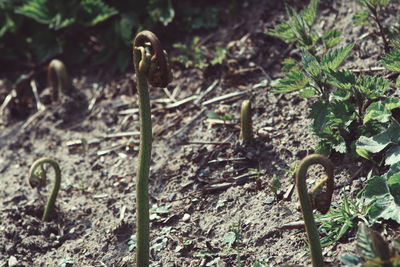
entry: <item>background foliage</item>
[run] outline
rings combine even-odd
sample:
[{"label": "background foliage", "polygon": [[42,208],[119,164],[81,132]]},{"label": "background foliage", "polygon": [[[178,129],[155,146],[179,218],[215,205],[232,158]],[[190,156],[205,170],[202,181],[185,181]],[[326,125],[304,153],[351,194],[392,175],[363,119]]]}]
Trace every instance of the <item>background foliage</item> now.
[{"label": "background foliage", "polygon": [[[211,1],[188,1],[160,0],[139,0],[133,1],[111,0],[72,0],[68,1],[56,0],[0,0],[0,59],[3,67],[7,66],[8,71],[11,67],[28,68],[47,63],[51,58],[59,57],[69,65],[83,63],[90,65],[107,64],[107,68],[111,71],[122,71],[126,69],[131,59],[130,51],[132,39],[135,33],[140,30],[166,26],[173,27],[175,32],[188,32],[217,27],[220,14],[234,9],[236,5],[236,0],[227,0],[211,3]],[[228,3],[229,9],[224,8]]]}]

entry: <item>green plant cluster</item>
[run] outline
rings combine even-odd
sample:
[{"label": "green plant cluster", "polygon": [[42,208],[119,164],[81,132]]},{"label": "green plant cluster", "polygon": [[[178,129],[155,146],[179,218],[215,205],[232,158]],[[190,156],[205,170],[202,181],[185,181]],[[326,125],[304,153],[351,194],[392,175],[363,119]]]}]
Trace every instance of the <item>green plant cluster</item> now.
[{"label": "green plant cluster", "polygon": [[348,253],[342,255],[341,262],[346,266],[376,267],[383,266],[391,266],[396,267],[400,266],[400,240],[396,238],[393,242],[391,247],[387,241],[386,241],[376,232],[361,223],[358,229],[356,245],[360,256]]},{"label": "green plant cluster", "polygon": [[341,45],[340,31],[332,29],[318,35],[313,28],[316,19],[318,0],[311,0],[309,5],[299,12],[290,7],[286,7],[289,19],[269,30],[267,34],[277,37],[288,43],[293,43],[299,50],[299,57],[283,59],[282,66],[284,77],[273,82],[273,93],[289,93],[296,92],[301,98],[310,98],[311,105],[309,115],[312,121],[312,132],[320,139],[315,151],[327,155],[332,153],[347,154],[351,157],[357,157],[361,160],[366,159],[367,166],[371,166],[371,170],[364,187],[355,203],[349,202],[345,197],[343,206],[332,209],[327,215],[319,216],[318,221],[323,224],[320,228],[326,235],[322,245],[328,245],[338,240],[355,225],[356,219],[362,219],[371,224],[389,219],[400,223],[400,140],[400,98],[393,93],[400,85],[400,51],[399,32],[399,26],[384,26],[379,11],[388,7],[390,0],[363,0],[358,2],[367,8],[354,16],[354,24],[360,24],[363,18],[372,18],[379,30],[384,48],[377,64],[383,68],[381,72],[357,72],[341,67],[349,57],[355,45],[351,43]]},{"label": "green plant cluster", "polygon": [[50,60],[56,57],[61,58],[67,65],[85,63],[97,66],[106,64],[109,71],[123,71],[128,67],[131,60],[130,50],[132,41],[135,31],[158,26],[164,27],[171,24],[175,21],[178,25],[184,25],[177,29],[184,32],[218,27],[220,13],[225,12],[224,5],[228,3],[233,9],[237,4],[235,0],[229,0],[209,6],[206,13],[201,8],[202,3],[195,1],[188,1],[182,2],[170,0],[131,1],[109,0],[85,0],[81,1],[73,0],[69,1],[53,0],[5,0],[0,2],[0,61],[5,65],[20,68],[45,64]]}]

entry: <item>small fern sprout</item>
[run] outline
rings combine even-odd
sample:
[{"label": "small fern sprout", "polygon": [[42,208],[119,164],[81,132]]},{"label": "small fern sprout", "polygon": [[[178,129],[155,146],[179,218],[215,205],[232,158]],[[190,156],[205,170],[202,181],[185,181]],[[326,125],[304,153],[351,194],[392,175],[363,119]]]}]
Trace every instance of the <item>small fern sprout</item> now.
[{"label": "small fern sprout", "polygon": [[241,109],[241,129],[240,138],[245,142],[250,142],[253,138],[252,117],[252,109],[250,100],[245,100],[242,102]]},{"label": "small fern sprout", "polygon": [[61,182],[61,171],[58,163],[54,159],[48,158],[40,158],[33,163],[30,169],[29,174],[28,182],[32,188],[46,186],[46,180],[47,176],[46,171],[43,164],[49,164],[54,168],[55,174],[55,182],[52,190],[46,204],[42,218],[42,221],[48,221],[50,218],[55,205],[56,197],[57,197]]},{"label": "small fern sprout", "polygon": [[[322,255],[322,250],[318,233],[313,214],[313,209],[316,209],[322,213],[327,213],[329,209],[334,188],[333,165],[331,161],[325,156],[318,154],[312,154],[304,158],[300,163],[296,172],[296,184],[301,206],[302,213],[309,242],[312,259],[312,267],[320,267],[324,266],[324,263]],[[312,190],[312,192],[308,193],[306,181],[307,173],[309,167],[315,164],[320,164],[325,168],[326,178],[321,180],[317,184]],[[326,183],[326,192],[321,190]]]},{"label": "small fern sprout", "polygon": [[156,35],[149,31],[142,31],[137,34],[134,40],[133,54],[139,98],[140,120],[140,144],[138,164],[136,180],[136,211],[137,227],[136,236],[138,241],[136,251],[136,266],[141,267],[149,267],[149,206],[148,185],[152,143],[152,130],[150,101],[148,87],[148,83],[155,87],[166,87],[171,80],[172,77],[166,54],[162,49],[160,42]]},{"label": "small fern sprout", "polygon": [[71,86],[71,82],[68,75],[66,68],[63,62],[57,59],[54,59],[49,63],[48,68],[48,84],[49,86],[52,90],[52,99],[55,103],[59,101],[62,94],[67,94],[70,90]]}]

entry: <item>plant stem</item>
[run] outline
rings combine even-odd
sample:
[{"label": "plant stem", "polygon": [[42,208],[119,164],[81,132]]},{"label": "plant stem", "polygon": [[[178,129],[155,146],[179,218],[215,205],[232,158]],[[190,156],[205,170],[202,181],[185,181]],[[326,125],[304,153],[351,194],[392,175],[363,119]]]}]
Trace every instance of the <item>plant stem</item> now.
[{"label": "plant stem", "polygon": [[[135,38],[133,51],[139,97],[140,119],[140,143],[139,156],[136,180],[136,211],[137,227],[136,236],[137,240],[136,259],[136,266],[141,267],[145,267],[149,266],[149,241],[150,237],[149,230],[149,203],[148,184],[151,156],[152,134],[151,111],[147,81],[156,87],[164,87],[168,84],[170,76],[169,70],[164,53],[161,48],[158,38],[151,31],[141,31]],[[144,47],[147,41],[150,42],[154,54],[151,58]]]},{"label": "plant stem", "polygon": [[[48,221],[53,211],[57,195],[60,187],[61,179],[61,171],[59,166],[57,162],[50,158],[41,158],[34,162],[30,169],[29,180],[29,184],[33,187],[44,185],[46,184],[46,172],[43,167],[44,164],[50,164],[53,168],[55,172],[55,182],[53,188],[49,197],[42,217],[42,221]],[[40,173],[41,174],[37,175],[37,170],[40,166]]]},{"label": "plant stem", "polygon": [[324,263],[322,255],[322,250],[313,214],[313,209],[308,192],[307,187],[306,180],[308,168],[312,165],[316,164],[320,164],[323,166],[328,177],[326,194],[317,196],[319,197],[318,201],[324,202],[322,207],[318,207],[318,210],[323,211],[323,214],[327,212],[329,208],[333,190],[333,166],[330,160],[324,156],[319,154],[313,154],[306,157],[301,161],[296,174],[296,181],[303,217],[311,251],[312,261],[313,267],[320,267],[324,266]]},{"label": "plant stem", "polygon": [[375,22],[377,23],[382,40],[384,44],[384,49],[387,54],[389,51],[389,44],[386,38],[385,34],[384,29],[378,16],[378,12],[377,8],[379,7],[368,4],[367,5],[367,6],[370,11]]},{"label": "plant stem", "polygon": [[249,142],[253,139],[252,120],[252,116],[251,118],[252,112],[251,104],[250,100],[245,100],[242,102],[241,109],[241,132],[240,136],[243,141],[248,142]]}]

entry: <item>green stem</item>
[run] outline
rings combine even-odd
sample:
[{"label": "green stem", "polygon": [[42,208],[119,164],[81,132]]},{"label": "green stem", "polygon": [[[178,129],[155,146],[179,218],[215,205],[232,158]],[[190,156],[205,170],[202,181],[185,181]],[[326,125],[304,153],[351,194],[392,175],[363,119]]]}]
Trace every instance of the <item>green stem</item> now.
[{"label": "green stem", "polygon": [[245,100],[242,102],[241,109],[241,132],[240,136],[245,142],[249,142],[251,141],[253,137],[252,122],[252,116],[251,118],[252,112],[251,104],[250,100]]},{"label": "green stem", "polygon": [[[60,187],[61,179],[61,171],[59,166],[57,162],[50,158],[41,158],[34,162],[30,170],[29,179],[29,183],[33,188],[37,186],[41,186],[46,184],[46,172],[43,167],[44,164],[50,164],[53,168],[55,172],[55,182],[53,188],[49,197],[42,217],[42,221],[48,221],[53,211],[57,195]],[[38,172],[37,168],[40,168]]]},{"label": "green stem", "polygon": [[309,200],[311,200],[307,188],[306,180],[308,168],[312,165],[317,164],[321,164],[325,169],[327,176],[327,189],[325,194],[321,194],[317,196],[319,202],[317,208],[320,212],[326,213],[329,209],[331,199],[333,191],[333,166],[330,160],[324,156],[319,154],[313,154],[304,158],[301,162],[296,173],[296,181],[303,217],[311,251],[312,261],[313,267],[320,267],[324,266],[324,263],[322,255],[322,250],[313,214],[313,207]]},{"label": "green stem", "polygon": [[[169,70],[163,50],[162,50],[158,39],[154,34],[149,31],[142,31],[135,37],[133,50],[139,98],[140,120],[140,144],[138,164],[136,180],[136,223],[137,227],[136,236],[137,240],[136,259],[136,266],[141,267],[145,267],[149,266],[149,241],[150,237],[149,230],[149,202],[148,185],[151,156],[152,136],[152,128],[150,102],[147,82],[158,87],[164,87],[169,83],[170,75]],[[146,42],[150,42],[154,55],[151,57],[145,48]]]}]

